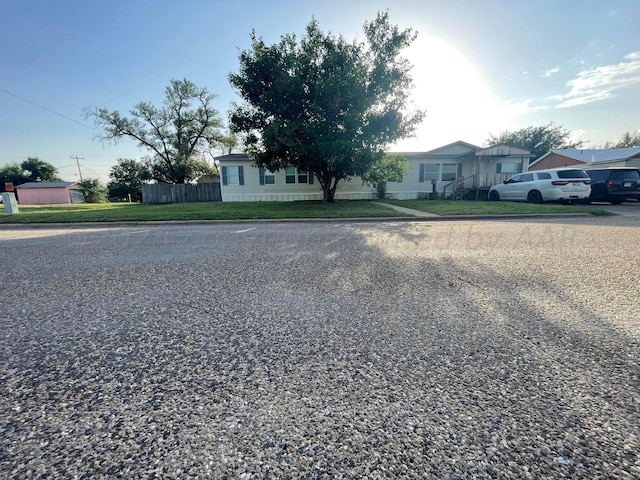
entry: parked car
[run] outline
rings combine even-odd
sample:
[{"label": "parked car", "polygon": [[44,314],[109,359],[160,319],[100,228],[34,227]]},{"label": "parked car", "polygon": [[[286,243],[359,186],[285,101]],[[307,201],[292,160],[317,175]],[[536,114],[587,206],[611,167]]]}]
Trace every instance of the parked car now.
[{"label": "parked car", "polygon": [[488,194],[489,200],[494,201],[502,200],[519,201],[526,201],[530,203],[557,202],[571,203],[588,199],[591,192],[591,180],[589,176],[583,169],[557,169],[541,170],[523,173],[514,176],[501,183],[491,187]]},{"label": "parked car", "polygon": [[632,167],[613,167],[609,168],[591,169],[585,171],[590,176],[592,190],[590,195],[588,201],[603,201],[618,204],[629,199],[635,199],[640,200],[640,170]]}]

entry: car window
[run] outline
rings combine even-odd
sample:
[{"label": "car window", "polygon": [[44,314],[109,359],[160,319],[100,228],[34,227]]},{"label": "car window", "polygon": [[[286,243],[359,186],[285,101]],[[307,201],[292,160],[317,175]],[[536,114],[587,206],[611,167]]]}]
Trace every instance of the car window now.
[{"label": "car window", "polygon": [[546,172],[541,172],[543,173],[537,173],[537,178],[540,180],[544,180],[551,179],[551,174]]},{"label": "car window", "polygon": [[636,181],[640,179],[640,175],[639,171],[634,169],[635,170],[611,170],[611,176],[612,180],[617,180]]},{"label": "car window", "polygon": [[561,170],[557,171],[558,178],[564,178],[562,179],[571,178],[589,178],[588,174],[585,171],[581,170]]},{"label": "car window", "polygon": [[532,173],[528,173],[526,174],[522,174],[521,177],[521,181],[524,182],[529,182],[534,180],[534,177]]},{"label": "car window", "polygon": [[521,175],[517,175],[513,177],[511,177],[508,181],[507,179],[507,183],[517,183],[521,181]]}]

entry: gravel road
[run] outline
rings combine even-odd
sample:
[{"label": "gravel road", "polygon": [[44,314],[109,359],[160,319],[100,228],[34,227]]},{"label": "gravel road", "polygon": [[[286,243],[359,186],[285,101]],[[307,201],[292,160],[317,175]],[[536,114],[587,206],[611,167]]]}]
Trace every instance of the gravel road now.
[{"label": "gravel road", "polygon": [[558,220],[462,222],[358,223],[257,223],[135,227],[0,229],[1,298],[0,339],[0,478],[227,478],[232,479],[329,478],[546,479],[551,478],[640,479],[640,294],[639,219],[630,216]]}]

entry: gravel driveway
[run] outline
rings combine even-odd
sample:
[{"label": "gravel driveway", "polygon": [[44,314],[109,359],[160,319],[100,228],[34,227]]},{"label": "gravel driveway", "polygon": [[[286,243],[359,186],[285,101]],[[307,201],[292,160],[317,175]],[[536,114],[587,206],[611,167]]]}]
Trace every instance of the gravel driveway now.
[{"label": "gravel driveway", "polygon": [[640,478],[640,260],[638,254],[640,223],[633,217],[591,218],[548,221],[364,223],[258,223],[124,228],[0,229],[0,258],[2,262],[0,337],[0,478],[40,478],[436,478],[441,479]]}]

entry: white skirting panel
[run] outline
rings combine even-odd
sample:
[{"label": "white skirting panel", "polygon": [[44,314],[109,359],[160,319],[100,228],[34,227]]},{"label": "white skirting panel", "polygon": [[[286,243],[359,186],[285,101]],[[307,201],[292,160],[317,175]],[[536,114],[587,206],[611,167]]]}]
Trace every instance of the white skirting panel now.
[{"label": "white skirting panel", "polygon": [[[223,191],[222,196],[223,202],[244,202],[297,201],[322,200],[322,193],[316,193],[275,194],[225,194]],[[375,193],[365,192],[347,192],[343,193],[336,193],[335,200],[376,200]],[[402,200],[418,198],[419,192],[390,192],[387,198]]]}]

